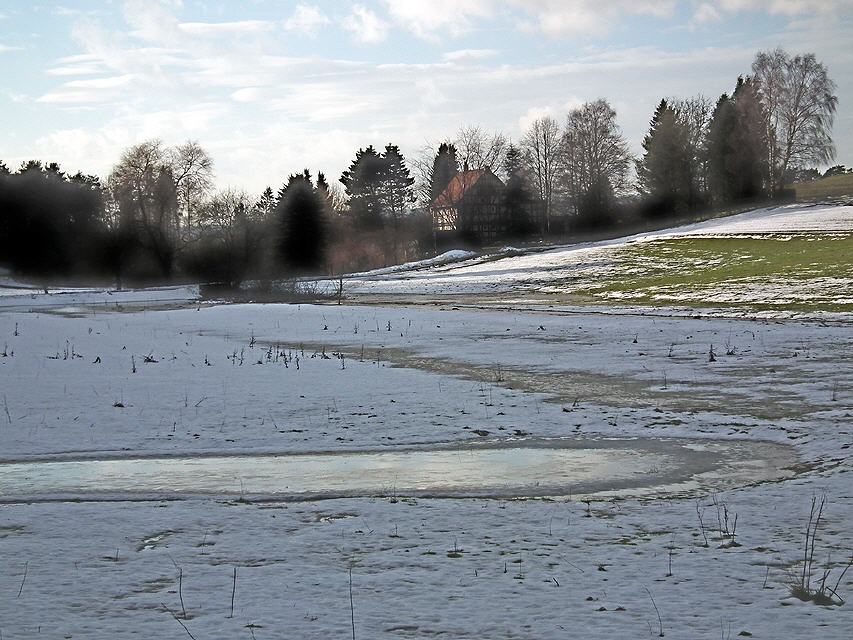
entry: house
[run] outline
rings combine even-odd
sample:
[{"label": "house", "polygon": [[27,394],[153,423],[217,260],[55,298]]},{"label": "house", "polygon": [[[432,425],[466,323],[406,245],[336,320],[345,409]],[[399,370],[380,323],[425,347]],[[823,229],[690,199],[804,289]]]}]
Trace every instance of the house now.
[{"label": "house", "polygon": [[491,241],[502,234],[505,226],[503,201],[504,183],[488,169],[463,170],[454,176],[444,190],[435,198],[430,207],[434,232],[437,237],[446,238],[453,236],[460,236],[467,241],[482,243]]},{"label": "house", "polygon": [[513,175],[506,185],[488,169],[466,170],[456,174],[429,207],[436,247],[454,244],[460,240],[472,244],[489,244],[502,239],[528,239],[533,235],[542,231],[544,219],[544,202],[533,194],[529,186],[529,177],[520,172]]}]

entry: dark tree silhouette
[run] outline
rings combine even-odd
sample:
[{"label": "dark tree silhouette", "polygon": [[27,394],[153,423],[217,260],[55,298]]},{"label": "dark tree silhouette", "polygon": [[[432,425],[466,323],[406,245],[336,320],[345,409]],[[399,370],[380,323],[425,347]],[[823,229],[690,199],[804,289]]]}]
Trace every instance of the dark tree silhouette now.
[{"label": "dark tree silhouette", "polygon": [[451,143],[444,142],[439,145],[438,151],[433,162],[430,184],[430,194],[432,202],[441,194],[453,178],[459,171],[459,166],[456,147]]},{"label": "dark tree silhouette", "polygon": [[505,234],[508,239],[517,240],[526,238],[535,231],[535,225],[531,217],[531,211],[536,197],[533,192],[528,182],[517,168],[514,172],[508,172],[510,176],[506,184],[503,194],[503,210],[505,217]]},{"label": "dark tree silhouette", "polygon": [[272,216],[276,206],[277,201],[271,187],[267,186],[262,193],[255,206],[261,216],[262,217],[267,219]]},{"label": "dark tree silhouette", "polygon": [[0,176],[0,262],[10,265],[14,270],[28,275],[43,276],[60,274],[68,276],[90,268],[96,242],[100,232],[100,218],[104,207],[102,191],[66,181],[55,171],[45,171],[36,169],[41,163],[31,161],[22,174]]},{"label": "dark tree silhouette", "polygon": [[281,263],[290,271],[296,273],[305,273],[318,272],[324,267],[326,255],[326,240],[327,234],[323,203],[310,181],[303,176],[298,176],[291,180],[284,198],[279,204],[276,211],[281,227],[281,236],[279,246],[279,255]]}]

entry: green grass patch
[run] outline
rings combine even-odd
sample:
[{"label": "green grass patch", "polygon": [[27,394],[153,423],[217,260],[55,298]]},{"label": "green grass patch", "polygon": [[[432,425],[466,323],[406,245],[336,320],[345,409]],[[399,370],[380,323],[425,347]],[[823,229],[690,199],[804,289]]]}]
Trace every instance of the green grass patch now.
[{"label": "green grass patch", "polygon": [[827,311],[853,311],[853,234],[803,234],[680,238],[628,244],[613,251],[611,263],[589,283],[579,283],[572,293],[589,297],[598,302],[604,301],[669,306],[716,307],[745,307],[756,310]]}]

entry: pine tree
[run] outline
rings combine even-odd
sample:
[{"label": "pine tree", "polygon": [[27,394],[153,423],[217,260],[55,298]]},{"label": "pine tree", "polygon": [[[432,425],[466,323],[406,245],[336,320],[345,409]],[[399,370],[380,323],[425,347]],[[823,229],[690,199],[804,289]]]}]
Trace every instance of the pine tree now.
[{"label": "pine tree", "polygon": [[281,225],[281,236],[279,246],[279,256],[283,265],[291,272],[300,273],[317,272],[324,266],[327,234],[322,201],[304,174],[291,177],[283,199],[276,208],[276,213]]},{"label": "pine tree", "polygon": [[1,160],[0,161],[0,176],[5,175],[10,175],[10,171],[6,164]]},{"label": "pine tree", "polygon": [[383,155],[384,164],[381,178],[385,210],[392,220],[397,220],[403,213],[406,206],[414,202],[413,186],[415,181],[410,172],[401,153],[396,145],[388,144]]},{"label": "pine tree", "polygon": [[318,172],[317,176],[316,187],[317,192],[323,202],[325,214],[328,217],[334,214],[334,200],[330,186],[323,172]]},{"label": "pine tree", "polygon": [[444,142],[439,146],[438,151],[434,160],[431,177],[430,190],[431,200],[434,201],[444,190],[453,178],[459,171],[459,166],[456,147],[451,143]]},{"label": "pine tree", "polygon": [[364,149],[359,149],[351,165],[341,176],[340,181],[344,186],[349,199],[350,211],[356,224],[361,230],[371,231],[383,228],[383,176],[385,168],[385,160],[371,145]]},{"label": "pine tree", "polygon": [[743,80],[739,80],[733,95],[737,120],[737,125],[733,146],[737,151],[734,157],[736,184],[735,197],[739,199],[751,199],[760,197],[765,190],[770,191],[768,158],[769,154],[765,123],[766,117],[754,82],[750,77]]},{"label": "pine tree", "polygon": [[263,219],[269,219],[272,215],[276,207],[277,201],[276,197],[273,192],[271,187],[267,186],[262,193],[255,207]]},{"label": "pine tree", "polygon": [[279,189],[276,195],[276,201],[277,205],[285,200],[289,189],[295,182],[306,182],[310,185],[313,186],[309,169],[305,168],[302,173],[296,173],[289,175],[287,181]]},{"label": "pine tree", "polygon": [[760,196],[769,181],[767,141],[764,124],[765,117],[752,80],[739,78],[734,94],[730,97],[725,94],[719,99],[709,128],[708,141],[709,178],[712,196],[716,204],[725,204]]},{"label": "pine tree", "polygon": [[645,153],[637,168],[638,178],[641,190],[649,197],[649,211],[658,214],[682,212],[689,207],[692,191],[690,165],[693,155],[690,145],[688,131],[666,100],[661,100],[650,123],[650,129],[642,143]]},{"label": "pine tree", "polygon": [[735,192],[733,170],[731,159],[736,152],[733,148],[734,134],[737,127],[737,116],[733,100],[727,94],[723,94],[717,102],[709,128],[708,143],[709,185],[712,197],[716,204],[725,204],[733,201]]},{"label": "pine tree", "polygon": [[509,176],[503,194],[503,210],[505,218],[504,223],[506,237],[514,240],[526,238],[536,229],[530,215],[534,197],[533,193],[528,182],[519,170],[515,169],[512,173],[508,170]]},{"label": "pine tree", "polygon": [[42,162],[38,160],[29,160],[22,163],[17,173],[22,175],[28,172],[33,171],[43,173],[44,169]]},{"label": "pine tree", "polygon": [[522,167],[523,161],[523,155],[521,149],[513,143],[510,143],[507,148],[504,157],[503,167],[508,178],[512,178],[513,175],[519,172]]}]

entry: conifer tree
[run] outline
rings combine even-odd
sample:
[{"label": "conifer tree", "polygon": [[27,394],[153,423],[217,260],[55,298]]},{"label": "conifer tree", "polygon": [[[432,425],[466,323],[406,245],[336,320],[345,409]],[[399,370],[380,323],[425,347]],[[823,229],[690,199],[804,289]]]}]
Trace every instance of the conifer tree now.
[{"label": "conifer tree", "polygon": [[270,186],[267,186],[264,190],[255,206],[258,211],[263,218],[268,219],[273,213],[275,209],[277,200]]},{"label": "conifer tree", "polygon": [[752,80],[739,78],[734,94],[730,97],[725,94],[718,100],[709,129],[708,142],[709,182],[713,199],[719,205],[760,196],[770,180],[769,175],[766,131],[764,127],[765,117]]},{"label": "conifer tree", "polygon": [[318,172],[316,183],[316,190],[322,201],[324,206],[324,211],[327,217],[332,215],[334,212],[334,200],[330,186],[323,172]]},{"label": "conifer tree", "polygon": [[690,166],[692,155],[687,128],[683,125],[674,109],[670,107],[666,100],[661,100],[650,123],[650,129],[642,143],[645,153],[637,168],[640,187],[650,200],[650,211],[660,214],[682,212],[689,207],[692,191]]},{"label": "conifer tree", "polygon": [[523,155],[521,149],[513,143],[508,144],[504,157],[503,167],[506,174],[509,179],[521,170],[523,162]]},{"label": "conifer tree", "polygon": [[451,143],[443,142],[439,147],[433,165],[431,177],[430,190],[431,200],[434,201],[444,190],[453,178],[459,171],[459,166],[456,147]]},{"label": "conifer tree", "polygon": [[386,214],[393,220],[397,220],[402,214],[406,206],[414,201],[413,187],[414,181],[402,155],[396,145],[388,144],[382,157],[384,161],[381,176],[383,196]]},{"label": "conifer tree", "polygon": [[384,158],[371,146],[358,150],[354,159],[350,166],[341,176],[340,181],[344,186],[349,199],[350,211],[357,226],[363,230],[374,230],[381,229],[383,225],[383,188],[382,181],[385,163]]},{"label": "conifer tree", "polygon": [[534,195],[528,181],[520,170],[516,169],[512,172],[508,172],[509,176],[503,194],[504,227],[506,238],[515,240],[526,238],[536,229],[530,214],[534,200]]},{"label": "conifer tree", "polygon": [[291,176],[284,198],[277,206],[276,211],[281,227],[279,250],[279,256],[282,264],[290,271],[296,273],[308,273],[320,271],[325,263],[326,242],[327,234],[322,201],[309,180],[303,175]]}]

